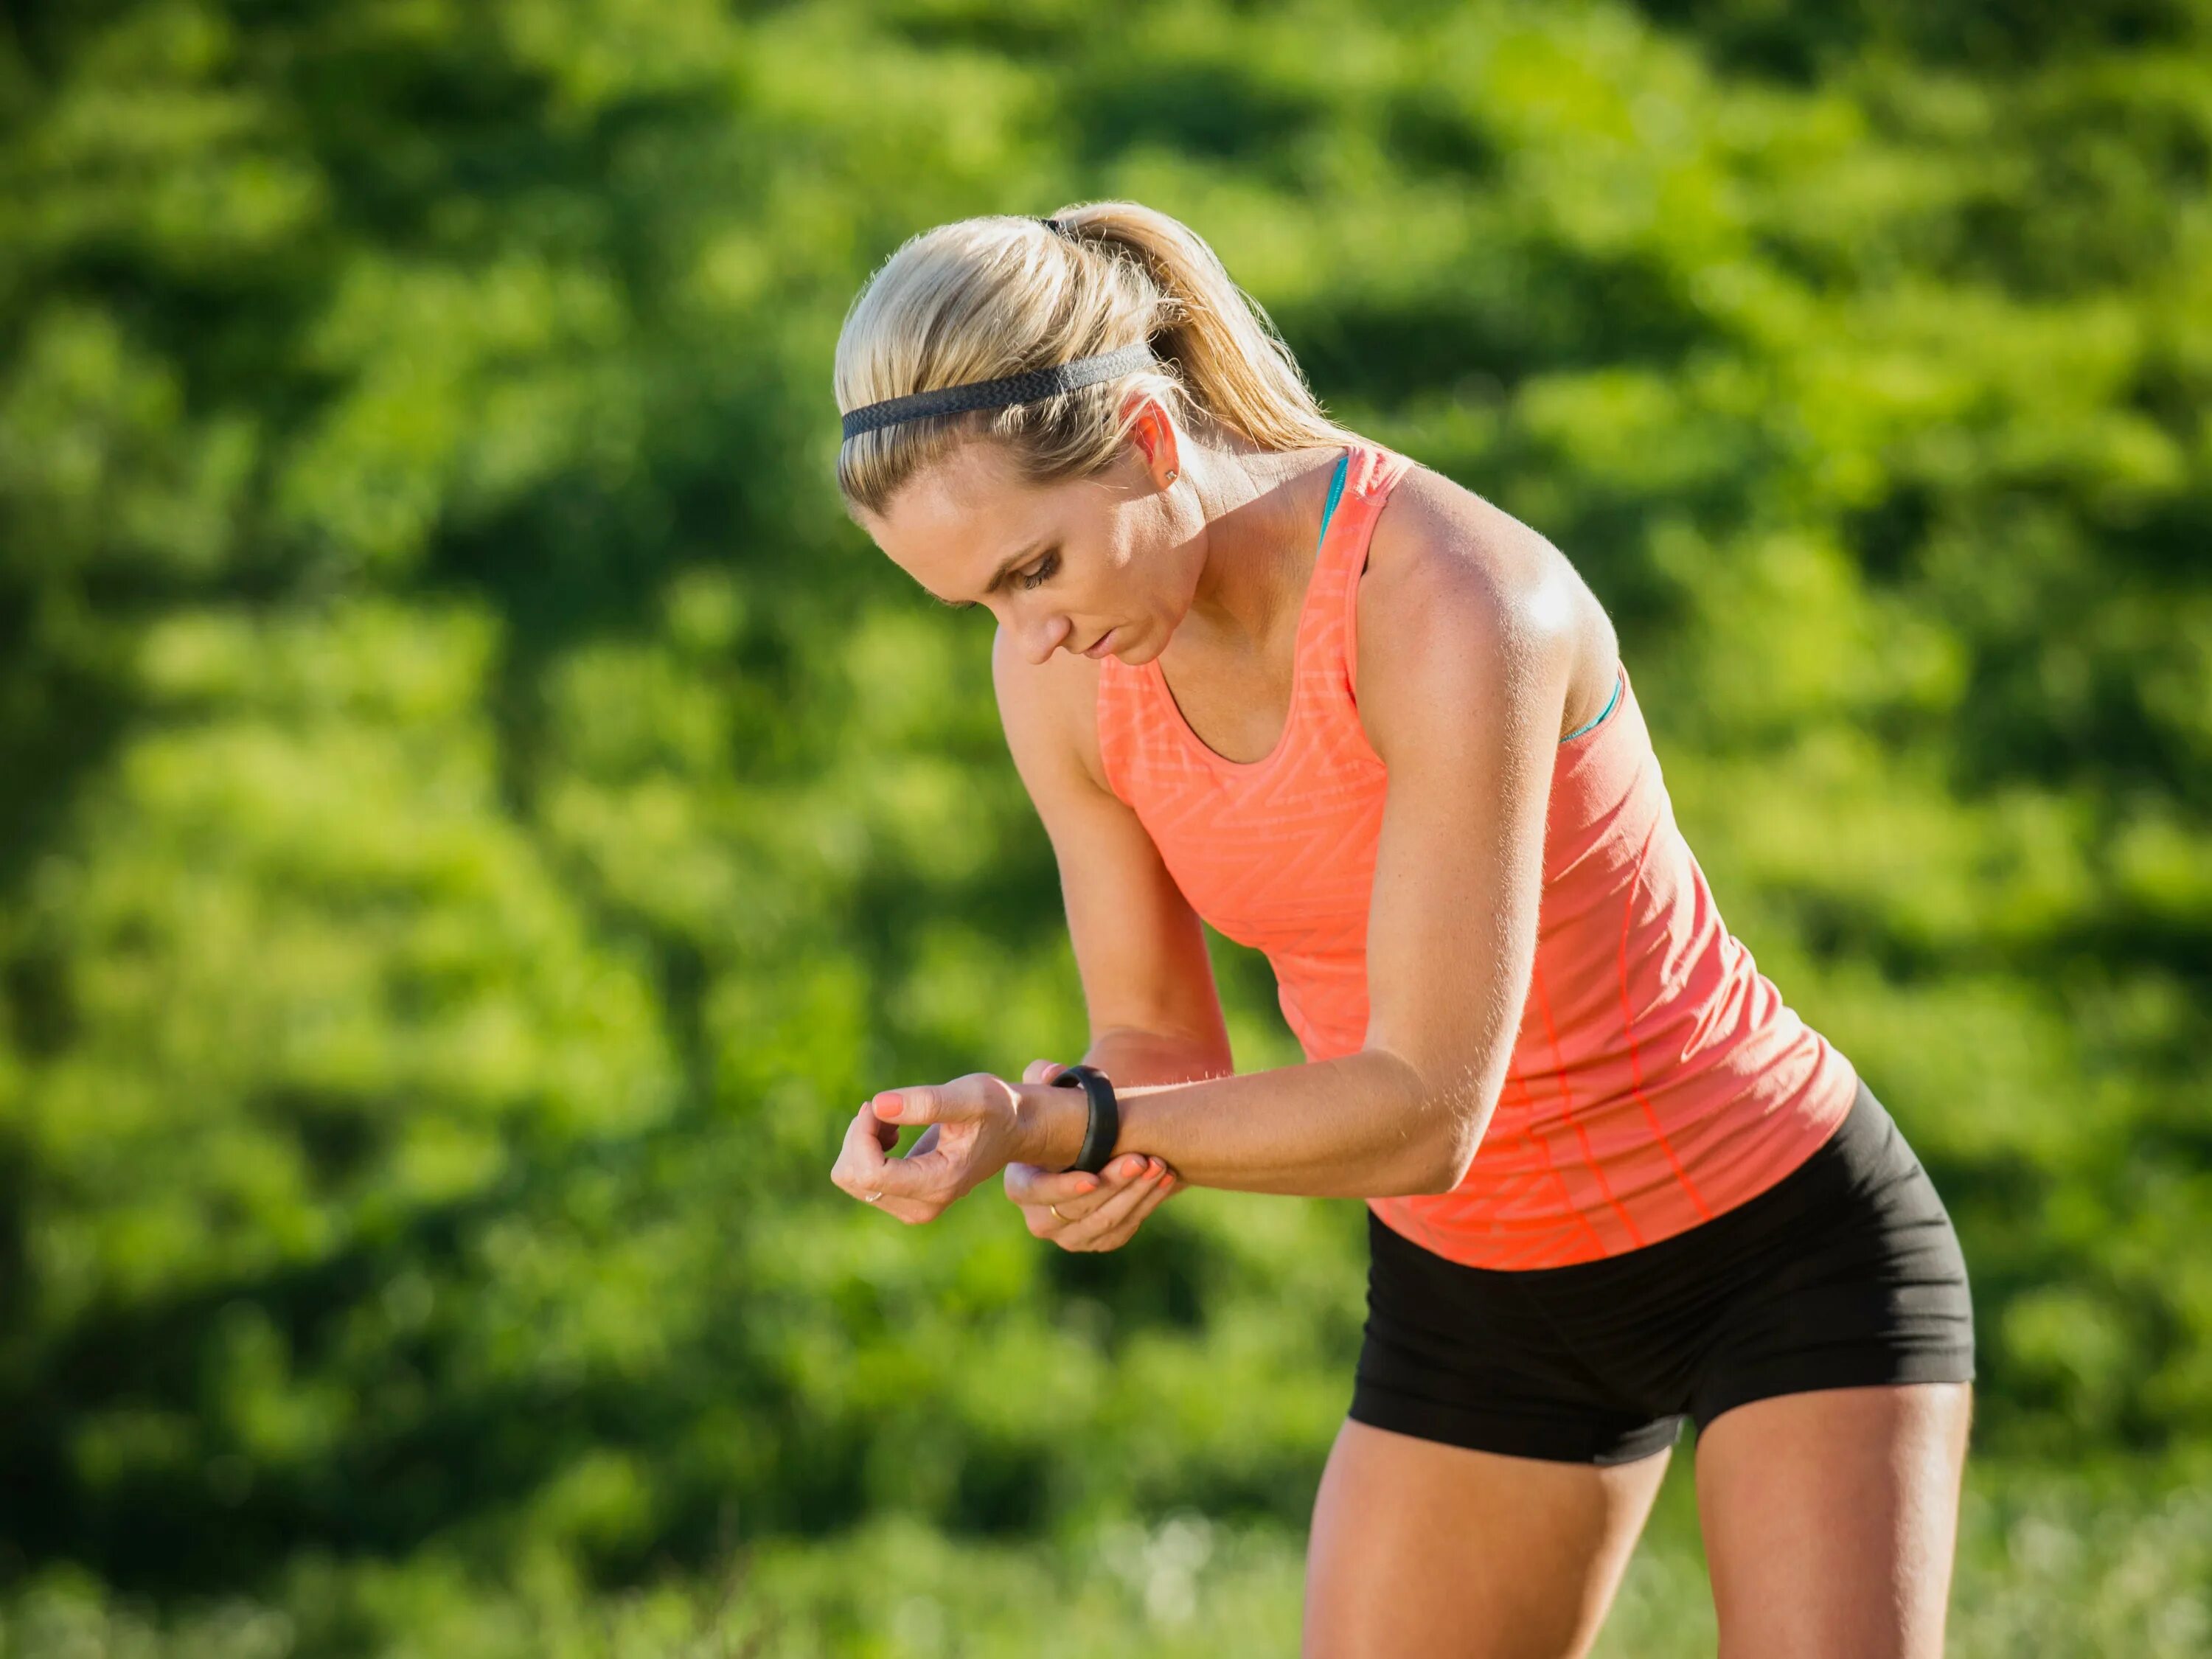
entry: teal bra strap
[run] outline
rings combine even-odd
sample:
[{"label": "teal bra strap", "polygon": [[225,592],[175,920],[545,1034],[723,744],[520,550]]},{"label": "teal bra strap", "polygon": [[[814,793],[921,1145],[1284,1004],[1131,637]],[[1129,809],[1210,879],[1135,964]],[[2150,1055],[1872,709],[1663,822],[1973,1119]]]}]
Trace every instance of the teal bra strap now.
[{"label": "teal bra strap", "polygon": [[1350,453],[1349,449],[1340,457],[1336,467],[1325,507],[1321,534],[1324,539],[1346,480]]},{"label": "teal bra strap", "polygon": [[1589,732],[1601,724],[1613,711],[1619,698],[1622,684],[1621,675],[1617,669],[1612,693],[1607,703],[1597,716],[1559,740],[1562,744],[1572,740]]}]

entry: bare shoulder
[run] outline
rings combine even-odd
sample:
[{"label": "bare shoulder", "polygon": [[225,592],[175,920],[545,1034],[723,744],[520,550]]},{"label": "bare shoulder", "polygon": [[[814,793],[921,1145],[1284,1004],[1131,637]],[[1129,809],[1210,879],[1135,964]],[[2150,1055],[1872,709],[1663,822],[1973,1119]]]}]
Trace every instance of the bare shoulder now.
[{"label": "bare shoulder", "polygon": [[[1562,619],[1558,589],[1588,591],[1561,553],[1539,533],[1471,490],[1425,467],[1415,465],[1396,483],[1375,527],[1358,598],[1363,659],[1369,644],[1368,623],[1410,626],[1433,605],[1445,605],[1455,626],[1480,620],[1491,629],[1524,628]],[[1371,642],[1381,645],[1396,636],[1386,627]]]},{"label": "bare shoulder", "polygon": [[1396,483],[1376,525],[1356,600],[1358,702],[1373,738],[1401,707],[1443,697],[1486,700],[1501,696],[1563,696],[1562,733],[1594,713],[1611,692],[1619,647],[1610,619],[1569,560],[1542,535],[1473,491],[1425,467],[1415,465]]},{"label": "bare shoulder", "polygon": [[1076,768],[1103,792],[1109,789],[1097,741],[1096,707],[1101,667],[1097,662],[1068,652],[1054,651],[1042,665],[1025,661],[1002,629],[994,635],[992,654],[993,677],[1003,726],[1017,764],[1028,776],[1034,769],[1040,775]]}]

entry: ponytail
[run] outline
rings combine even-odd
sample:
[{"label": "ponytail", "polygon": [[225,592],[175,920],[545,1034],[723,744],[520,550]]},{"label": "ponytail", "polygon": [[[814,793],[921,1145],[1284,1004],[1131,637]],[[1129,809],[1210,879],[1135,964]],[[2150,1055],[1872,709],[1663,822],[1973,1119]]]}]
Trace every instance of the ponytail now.
[{"label": "ponytail", "polygon": [[1114,464],[1128,434],[1119,411],[1133,389],[1150,392],[1198,435],[1218,441],[1235,436],[1266,452],[1341,444],[1352,435],[1328,418],[1263,307],[1239,288],[1204,240],[1173,217],[1134,203],[1112,200],[1065,209],[1047,222],[1009,216],[961,220],[916,235],[895,252],[854,301],[837,344],[834,380],[841,412],[909,394],[1037,370],[1134,343],[1149,343],[1156,362],[1112,380],[1018,405],[923,417],[854,434],[839,449],[838,484],[848,505],[880,514],[907,480],[965,441],[981,437],[1006,446],[1021,475],[1036,484],[1092,475]]},{"label": "ponytail", "polygon": [[1237,284],[1211,246],[1192,229],[1168,215],[1133,202],[1110,201],[1066,210],[1054,216],[1072,236],[1121,253],[1139,263],[1160,299],[1152,342],[1156,355],[1175,362],[1188,397],[1213,427],[1241,434],[1263,450],[1278,451],[1342,442],[1347,434],[1328,420],[1263,306]]}]

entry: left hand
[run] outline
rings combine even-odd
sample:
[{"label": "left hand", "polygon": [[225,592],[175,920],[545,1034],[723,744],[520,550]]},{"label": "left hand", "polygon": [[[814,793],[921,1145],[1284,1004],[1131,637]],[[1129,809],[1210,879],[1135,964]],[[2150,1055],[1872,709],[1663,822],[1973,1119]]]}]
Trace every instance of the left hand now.
[{"label": "left hand", "polygon": [[[847,1133],[830,1178],[839,1188],[908,1224],[932,1221],[960,1196],[1033,1150],[1024,1142],[1034,1127],[1035,1112],[1024,1110],[1024,1096],[1043,1094],[1043,1086],[1017,1084],[979,1072],[937,1085],[918,1085],[882,1091],[863,1105]],[[887,1158],[901,1127],[910,1123],[931,1126],[903,1158]]]}]

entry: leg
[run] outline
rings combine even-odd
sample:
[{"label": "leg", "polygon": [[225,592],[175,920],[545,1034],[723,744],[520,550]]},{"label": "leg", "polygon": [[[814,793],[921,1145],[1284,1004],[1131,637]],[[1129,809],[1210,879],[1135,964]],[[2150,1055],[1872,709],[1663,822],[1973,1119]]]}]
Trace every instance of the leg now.
[{"label": "leg", "polygon": [[1495,1455],[1403,1435],[1347,1420],[1338,1436],[1321,1483],[1310,1543],[1304,1650],[1306,1659],[1346,1659],[1421,1655],[1425,1659],[1577,1659],[1593,1641],[1656,1494],[1669,1455],[1666,1452],[1607,1467]]},{"label": "leg", "polygon": [[1949,1382],[1845,1388],[1765,1397],[1719,1413],[1699,1437],[1697,1449],[1698,1496],[1724,1659],[1740,1655],[1767,1659],[1937,1659],[1942,1651],[1958,1506],[1971,1410],[1970,1384]]}]

